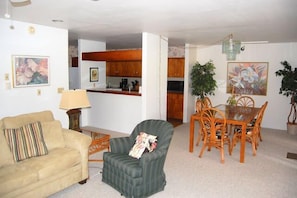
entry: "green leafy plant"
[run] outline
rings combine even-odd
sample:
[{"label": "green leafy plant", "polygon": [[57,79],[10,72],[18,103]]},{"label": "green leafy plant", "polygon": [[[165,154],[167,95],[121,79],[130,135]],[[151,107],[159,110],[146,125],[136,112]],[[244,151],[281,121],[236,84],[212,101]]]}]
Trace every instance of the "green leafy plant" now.
[{"label": "green leafy plant", "polygon": [[288,97],[291,97],[291,102],[290,100],[291,107],[290,112],[287,119],[289,124],[290,123],[294,124],[296,123],[296,119],[297,113],[296,113],[297,93],[297,68],[295,68],[293,69],[291,65],[286,61],[281,62],[284,68],[279,70],[275,72],[276,76],[280,76],[282,77],[281,86],[279,92],[279,94],[282,94]]},{"label": "green leafy plant", "polygon": [[203,100],[207,95],[214,95],[215,88],[217,87],[216,82],[217,81],[213,78],[215,74],[214,69],[215,71],[215,67],[212,61],[211,60],[206,63],[207,64],[202,65],[198,62],[196,62],[191,71],[191,81],[192,81],[191,85],[192,91],[192,95],[194,95]]}]

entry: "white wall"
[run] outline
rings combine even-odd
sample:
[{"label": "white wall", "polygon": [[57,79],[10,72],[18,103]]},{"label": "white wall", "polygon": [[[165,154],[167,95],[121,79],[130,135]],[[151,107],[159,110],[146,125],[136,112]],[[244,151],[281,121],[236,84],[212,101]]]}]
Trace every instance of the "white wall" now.
[{"label": "white wall", "polygon": [[[78,39],[78,56],[80,72],[80,76],[81,80],[80,79],[81,84],[81,88],[85,89],[90,88],[100,87],[105,88],[106,86],[106,62],[104,61],[82,61],[82,53],[84,52],[88,52],[105,51],[106,49],[106,43],[104,42],[95,41],[87,40],[80,39],[79,41]],[[99,71],[99,81],[97,82],[90,82],[90,73],[89,71],[91,67],[98,67]]]},{"label": "white wall", "polygon": [[[105,51],[106,49],[106,44],[105,42],[93,41],[89,40],[79,39],[78,42],[78,61],[80,89],[85,89],[102,87],[106,87],[106,62],[104,61],[83,61],[82,58],[82,53],[84,52],[88,52]],[[82,109],[81,120],[81,126],[90,125],[89,120],[90,117],[97,117],[98,115],[92,111],[90,111],[92,110],[88,108],[86,109]],[[97,67],[99,72],[99,78],[98,82],[90,82],[90,68],[93,67]],[[96,104],[92,103],[90,108]]]},{"label": "white wall", "polygon": [[141,96],[136,96],[115,94],[101,93],[88,92],[89,99],[92,107],[87,111],[89,112],[88,117],[88,125],[104,129],[130,134],[134,128],[141,120]]},{"label": "white wall", "polygon": [[[57,93],[58,88],[68,89],[68,31],[64,29],[53,28],[32,24],[15,21],[13,21],[14,29],[10,29],[11,21],[4,19],[0,19],[0,41],[1,45],[0,52],[0,96],[1,100],[0,105],[0,118],[7,116],[11,116],[24,113],[28,113],[36,111],[48,110],[52,111],[56,119],[61,120],[63,127],[68,128],[68,116],[64,110],[59,109],[59,104],[61,95]],[[41,86],[21,88],[12,88],[12,55],[26,55],[49,56],[49,74],[50,86]],[[35,29],[35,34],[30,34],[28,30],[29,26],[33,26]],[[5,74],[9,74],[9,80],[5,82],[4,78]],[[41,95],[37,96],[37,89],[40,89]],[[11,88],[6,87],[7,83]]]},{"label": "white wall", "polygon": [[168,43],[167,38],[149,33],[143,33],[142,40],[142,96],[142,119],[161,119],[166,120],[166,112],[167,104],[166,100],[167,86],[167,77]]},{"label": "white wall", "polygon": [[[279,43],[275,44],[245,44],[245,51],[241,52],[237,57],[236,62],[269,62],[268,75],[268,88],[266,96],[253,96],[257,106],[261,106],[265,101],[269,101],[263,120],[263,127],[286,130],[287,117],[290,106],[289,104],[290,100],[285,96],[278,94],[281,82],[281,78],[275,76],[275,71],[282,68],[280,62],[286,60],[294,67],[297,67],[297,43]],[[222,53],[221,45],[218,45],[209,47],[198,49],[197,56],[197,60],[202,64],[212,59],[216,68],[216,75],[215,77],[218,83],[218,88],[214,96],[211,97],[214,104],[226,103],[229,94],[226,94],[227,65],[226,55]]]}]

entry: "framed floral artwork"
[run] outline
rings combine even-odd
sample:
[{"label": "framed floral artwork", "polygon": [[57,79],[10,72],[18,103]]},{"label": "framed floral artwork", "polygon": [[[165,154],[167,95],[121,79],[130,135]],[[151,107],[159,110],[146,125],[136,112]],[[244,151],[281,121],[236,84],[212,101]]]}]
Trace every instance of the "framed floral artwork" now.
[{"label": "framed floral artwork", "polygon": [[99,77],[98,68],[96,67],[91,67],[90,70],[90,82],[98,82],[99,81]]},{"label": "framed floral artwork", "polygon": [[38,86],[49,85],[49,57],[45,56],[20,56],[16,55],[18,56],[12,56],[13,68],[13,83],[14,87],[21,87]]},{"label": "framed floral artwork", "polygon": [[266,95],[267,93],[267,89],[268,67],[268,62],[228,62],[227,73],[227,93],[231,93],[243,95]]}]

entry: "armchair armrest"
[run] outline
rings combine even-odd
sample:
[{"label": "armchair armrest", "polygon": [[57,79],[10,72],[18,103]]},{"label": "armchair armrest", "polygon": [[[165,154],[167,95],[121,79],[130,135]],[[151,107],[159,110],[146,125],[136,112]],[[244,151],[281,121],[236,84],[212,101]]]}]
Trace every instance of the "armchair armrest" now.
[{"label": "armchair armrest", "polygon": [[[150,153],[144,153],[140,159],[140,166],[142,167],[143,173],[143,177],[146,178],[157,178],[164,174],[163,169],[166,157],[166,152],[158,150],[157,150]],[[146,179],[143,180],[146,181]]]},{"label": "armchair armrest", "polygon": [[73,130],[66,129],[62,129],[64,139],[66,147],[72,148],[77,150],[79,151],[81,155],[82,169],[82,180],[88,178],[88,156],[89,145],[90,145],[92,141],[91,137]]},{"label": "armchair armrest", "polygon": [[[158,150],[148,153],[144,153],[140,159],[140,165],[142,166],[146,166],[148,164],[157,160],[160,160],[161,158],[165,158],[166,155],[165,152],[159,151]],[[149,166],[151,166],[150,164]]]},{"label": "armchair armrest", "polygon": [[133,141],[131,144],[131,139],[128,137],[121,137],[117,138],[111,138],[110,141],[110,148],[112,153],[129,153],[129,152],[133,145]]}]

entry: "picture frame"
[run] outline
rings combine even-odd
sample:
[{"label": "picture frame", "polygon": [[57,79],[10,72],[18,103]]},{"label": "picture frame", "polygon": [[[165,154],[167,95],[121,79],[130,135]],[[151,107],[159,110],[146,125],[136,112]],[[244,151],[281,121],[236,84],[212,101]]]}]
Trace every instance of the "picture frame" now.
[{"label": "picture frame", "polygon": [[91,67],[90,70],[90,82],[98,82],[99,80],[99,72],[98,67]]},{"label": "picture frame", "polygon": [[44,86],[49,85],[49,71],[50,67],[49,62],[49,57],[47,56],[42,56],[20,55],[14,55],[12,56],[13,78],[13,84],[14,88],[28,87],[35,86]]},{"label": "picture frame", "polygon": [[267,93],[268,71],[268,66],[269,66],[268,62],[228,62],[227,69],[227,93],[230,93],[242,95],[260,95],[265,96]]}]

